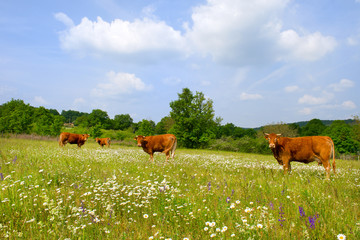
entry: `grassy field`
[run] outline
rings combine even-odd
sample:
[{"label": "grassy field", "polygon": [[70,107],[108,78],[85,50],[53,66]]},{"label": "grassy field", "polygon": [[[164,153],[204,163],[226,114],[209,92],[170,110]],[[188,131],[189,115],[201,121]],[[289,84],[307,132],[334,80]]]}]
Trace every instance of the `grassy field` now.
[{"label": "grassy field", "polygon": [[0,138],[0,239],[7,239],[337,239],[344,235],[349,239],[360,239],[360,162],[337,160],[337,177],[332,173],[330,181],[325,180],[323,167],[313,163],[308,165],[292,163],[292,174],[284,177],[281,167],[272,156],[199,150],[178,149],[174,160],[164,165],[165,155],[155,154],[155,163],[149,163],[149,156],[139,148],[115,145],[103,149],[91,139],[80,149],[73,145],[67,145],[61,149],[56,141],[13,139]]}]

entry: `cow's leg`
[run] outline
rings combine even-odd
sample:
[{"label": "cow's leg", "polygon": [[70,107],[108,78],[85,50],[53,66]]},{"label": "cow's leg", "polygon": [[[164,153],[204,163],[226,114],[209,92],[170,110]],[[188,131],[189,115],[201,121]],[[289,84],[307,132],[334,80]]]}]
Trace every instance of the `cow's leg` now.
[{"label": "cow's leg", "polygon": [[153,155],[152,151],[150,154],[150,161],[154,162]]},{"label": "cow's leg", "polygon": [[165,152],[166,156],[166,160],[165,163],[167,163],[170,156],[170,151],[166,151],[168,152]]},{"label": "cow's leg", "polygon": [[323,165],[325,169],[326,173],[326,179],[329,180],[330,180],[330,172],[331,168],[330,163],[329,161],[323,161]]},{"label": "cow's leg", "polygon": [[283,159],[283,163],[284,175],[286,175],[286,174],[291,172],[291,168],[290,161],[287,159]]}]

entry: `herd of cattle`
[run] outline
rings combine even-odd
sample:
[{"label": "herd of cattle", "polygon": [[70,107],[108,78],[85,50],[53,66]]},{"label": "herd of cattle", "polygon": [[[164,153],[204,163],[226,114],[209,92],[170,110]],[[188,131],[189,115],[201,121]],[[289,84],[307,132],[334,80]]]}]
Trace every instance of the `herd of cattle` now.
[{"label": "herd of cattle", "polygon": [[[335,170],[336,166],[335,161],[335,155],[334,144],[331,138],[326,136],[315,136],[291,138],[281,136],[281,134],[265,133],[265,138],[269,143],[269,147],[272,151],[275,158],[279,164],[283,166],[284,174],[290,173],[291,169],[290,162],[294,161],[299,162],[306,163],[317,161],[319,165],[324,165],[327,180],[330,178],[330,171],[331,169],[330,158],[333,157],[332,165],[334,174],[336,174]],[[154,162],[153,155],[156,152],[161,152],[166,154],[166,163],[170,157],[174,159],[175,152],[177,145],[177,138],[172,134],[163,134],[165,135],[147,136],[137,136],[133,139],[137,141],[137,147],[142,147],[144,151],[150,155],[150,161]],[[65,146],[66,143],[73,144],[77,144],[80,149],[89,137],[89,134],[79,134],[64,132],[60,134],[59,141],[59,146]],[[110,147],[111,138],[96,138],[95,140],[101,147],[105,146]]]}]

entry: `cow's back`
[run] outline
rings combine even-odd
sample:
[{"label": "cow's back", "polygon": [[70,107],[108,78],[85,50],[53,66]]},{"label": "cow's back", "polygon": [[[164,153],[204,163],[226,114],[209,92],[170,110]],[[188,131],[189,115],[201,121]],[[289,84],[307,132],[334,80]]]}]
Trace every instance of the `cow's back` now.
[{"label": "cow's back", "polygon": [[173,144],[175,139],[176,139],[174,135],[172,134],[163,134],[165,135],[147,136],[146,138],[147,142],[148,142],[146,146],[147,147],[153,150],[153,152],[161,152],[168,148],[172,148],[171,147]]},{"label": "cow's back", "polygon": [[332,141],[330,137],[324,136],[306,136],[308,137],[286,138],[282,138],[281,137],[282,141],[281,145],[284,146],[284,152],[288,152],[292,157],[294,159],[307,161],[304,160],[308,159],[309,162],[315,154],[315,156],[329,155],[330,156],[323,156],[327,158],[331,156],[330,155],[332,149]]}]

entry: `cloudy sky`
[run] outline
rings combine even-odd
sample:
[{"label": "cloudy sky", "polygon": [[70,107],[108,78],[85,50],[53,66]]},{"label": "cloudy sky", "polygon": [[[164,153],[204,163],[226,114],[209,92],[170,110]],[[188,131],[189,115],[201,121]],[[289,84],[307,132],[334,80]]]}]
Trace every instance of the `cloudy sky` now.
[{"label": "cloudy sky", "polygon": [[157,122],[170,113],[169,103],[177,99],[183,88],[188,88],[194,93],[201,92],[214,103],[215,115],[223,118],[222,124],[231,123],[241,127],[257,127],[272,123],[284,122],[288,123],[314,119],[346,119],[360,114],[360,0],[170,0],[33,0],[1,0],[0,5],[0,104],[16,99],[21,99],[33,106],[42,106],[62,110],[76,110],[89,113],[94,109],[103,109],[112,118],[117,114],[130,114],[135,122],[147,119]]}]

